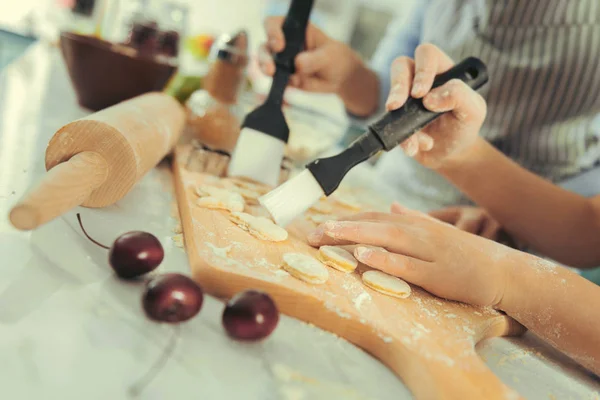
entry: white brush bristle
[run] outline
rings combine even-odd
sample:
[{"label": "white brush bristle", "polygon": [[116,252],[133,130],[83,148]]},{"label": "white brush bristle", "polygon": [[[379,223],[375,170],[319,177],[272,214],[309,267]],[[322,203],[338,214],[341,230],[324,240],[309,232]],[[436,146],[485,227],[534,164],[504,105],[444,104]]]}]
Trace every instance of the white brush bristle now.
[{"label": "white brush bristle", "polygon": [[282,141],[259,131],[249,128],[243,128],[241,132],[235,148],[231,158],[227,173],[229,177],[246,177],[271,186],[276,186],[279,180],[281,165],[284,154],[285,143]]},{"label": "white brush bristle", "polygon": [[324,193],[321,187],[309,170],[304,170],[295,177],[270,192],[259,198],[259,202],[265,207],[278,225],[285,226],[297,217],[302,214],[322,197]]}]

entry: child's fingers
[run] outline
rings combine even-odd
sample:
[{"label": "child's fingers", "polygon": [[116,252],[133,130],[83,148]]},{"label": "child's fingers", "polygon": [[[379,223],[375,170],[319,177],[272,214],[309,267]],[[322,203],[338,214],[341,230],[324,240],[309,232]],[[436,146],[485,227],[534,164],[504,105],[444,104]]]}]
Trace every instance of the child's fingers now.
[{"label": "child's fingers", "polygon": [[418,285],[424,281],[424,279],[431,270],[431,263],[422,260],[399,254],[392,253],[366,247],[357,246],[354,251],[354,256],[362,263],[371,267],[401,278]]},{"label": "child's fingers", "polygon": [[408,98],[410,91],[414,74],[414,62],[412,59],[403,56],[395,59],[392,64],[391,69],[391,90],[386,103],[387,110],[394,110],[399,108],[405,103]]},{"label": "child's fingers", "polygon": [[473,234],[477,234],[480,232],[482,225],[482,219],[476,216],[468,215],[463,214],[454,225],[459,229]]},{"label": "child's fingers", "polygon": [[[325,224],[320,224],[316,229],[307,236],[307,239],[310,245],[314,246],[331,245],[344,245],[357,243],[350,240],[336,239],[325,234]],[[374,212],[367,212],[363,213],[360,213],[345,217],[340,221],[359,222],[388,222],[392,220],[394,216],[388,213]]]},{"label": "child's fingers", "polygon": [[415,74],[411,92],[411,96],[415,98],[421,98],[430,91],[436,75],[449,70],[454,64],[451,58],[434,45],[427,43],[418,46],[415,51]]},{"label": "child's fingers", "polygon": [[281,52],[285,47],[285,37],[282,30],[282,25],[285,18],[277,16],[278,17],[269,17],[265,19],[264,26],[266,32],[267,38],[267,45],[269,49],[273,52]]},{"label": "child's fingers", "polygon": [[459,218],[462,212],[460,207],[450,207],[446,208],[429,212],[430,216],[441,221],[454,225]]},{"label": "child's fingers", "polygon": [[482,120],[485,116],[485,102],[482,97],[465,83],[458,79],[453,79],[441,86],[434,89],[425,96],[423,100],[424,106],[431,111],[440,113],[451,111],[457,119],[463,122],[467,122],[475,120]]},{"label": "child's fingers", "polygon": [[484,222],[483,227],[483,229],[481,229],[480,236],[491,240],[495,240],[498,236],[500,229],[501,228],[499,223],[494,220],[490,218],[489,218]]},{"label": "child's fingers", "polygon": [[402,228],[395,224],[376,221],[329,221],[323,225],[325,235],[339,241],[349,241],[354,243],[382,247],[394,252],[420,258],[426,259],[429,249],[425,241]]},{"label": "child's fingers", "polygon": [[354,242],[347,240],[337,239],[332,237],[325,234],[324,229],[324,225],[322,224],[313,231],[307,235],[307,241],[311,246],[316,247],[327,245],[346,245],[355,244]]}]

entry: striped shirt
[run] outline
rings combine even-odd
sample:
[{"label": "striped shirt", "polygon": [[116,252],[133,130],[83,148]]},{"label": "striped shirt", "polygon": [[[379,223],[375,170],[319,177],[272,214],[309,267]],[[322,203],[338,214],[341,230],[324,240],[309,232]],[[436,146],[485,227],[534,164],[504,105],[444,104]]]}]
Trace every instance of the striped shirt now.
[{"label": "striped shirt", "polygon": [[[480,134],[501,151],[524,167],[557,183],[600,165],[600,0],[420,0],[406,25],[392,24],[371,63],[382,79],[382,105],[389,90],[389,73],[391,61],[399,55],[413,55],[417,43],[429,42],[438,46],[456,61],[472,55],[481,58],[488,66],[491,81],[480,91],[488,103],[488,114]],[[382,156],[376,168],[384,178],[394,183],[403,199],[413,206],[425,210],[453,204],[470,203],[462,194],[440,176],[424,168],[397,149]]]}]

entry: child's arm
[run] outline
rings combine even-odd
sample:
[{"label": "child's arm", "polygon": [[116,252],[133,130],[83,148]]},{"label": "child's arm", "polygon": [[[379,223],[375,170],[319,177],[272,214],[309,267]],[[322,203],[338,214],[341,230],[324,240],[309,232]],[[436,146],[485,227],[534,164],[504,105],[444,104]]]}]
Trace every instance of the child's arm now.
[{"label": "child's arm", "polygon": [[477,305],[491,306],[504,311],[558,349],[596,373],[600,373],[600,318],[594,305],[600,303],[600,288],[570,271],[533,256],[465,232],[423,214],[396,208],[402,214],[369,213],[358,215],[343,221],[329,222],[319,227],[308,239],[313,246],[356,243],[386,248],[389,252],[358,246],[354,253],[358,260],[369,266],[397,276],[441,297]]},{"label": "child's arm", "polygon": [[496,307],[511,316],[574,360],[600,375],[600,319],[594,305],[600,303],[600,287],[580,276],[562,267],[552,265],[551,263],[528,254],[521,253],[517,256],[518,260],[510,269],[503,299]]},{"label": "child's arm", "polygon": [[446,163],[437,170],[479,205],[487,210],[507,231],[547,256],[569,265],[581,267],[594,267],[600,265],[600,197],[589,199],[563,189],[522,168],[483,140],[479,139],[467,156],[455,162]]},{"label": "child's arm", "polygon": [[434,76],[450,68],[454,64],[444,53],[432,45],[422,45],[417,48],[414,61],[406,62],[404,68],[392,71],[392,86],[397,89],[391,92],[387,105],[389,109],[397,108],[404,104],[409,94],[422,98],[425,107],[436,112],[448,112],[402,144],[404,151],[422,164],[441,173],[480,206],[484,208],[512,235],[552,258],[570,265],[582,267],[592,267],[600,264],[600,197],[591,200],[567,191],[525,170],[496,150],[477,135],[486,114],[485,104],[480,96],[461,82],[453,81],[431,91]]}]

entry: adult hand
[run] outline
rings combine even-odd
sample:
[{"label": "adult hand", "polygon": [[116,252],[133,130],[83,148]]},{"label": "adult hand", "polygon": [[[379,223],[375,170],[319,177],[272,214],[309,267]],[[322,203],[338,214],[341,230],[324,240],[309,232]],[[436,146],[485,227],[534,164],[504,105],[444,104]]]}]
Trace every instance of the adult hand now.
[{"label": "adult hand", "polygon": [[[339,94],[356,69],[365,67],[360,57],[349,47],[343,43],[329,37],[319,29],[311,23],[306,29],[305,50],[298,55],[295,60],[296,73],[290,78],[290,85],[303,90],[312,92],[333,93]],[[271,54],[280,53],[285,47],[285,39],[282,29],[284,17],[268,17],[264,24],[267,36],[267,42],[261,45],[259,52],[259,65],[263,73],[272,76],[275,72],[275,65]]]},{"label": "adult hand", "polygon": [[393,62],[391,72],[391,90],[386,105],[388,110],[398,109],[406,102],[409,96],[422,99],[424,107],[433,112],[447,112],[441,116],[401,144],[406,154],[414,158],[425,166],[436,169],[448,162],[457,161],[469,154],[470,150],[475,143],[486,115],[486,103],[478,93],[460,80],[454,79],[432,90],[434,78],[452,67],[454,63],[445,53],[432,44],[423,44],[417,47],[414,60],[407,57],[399,57]]}]

